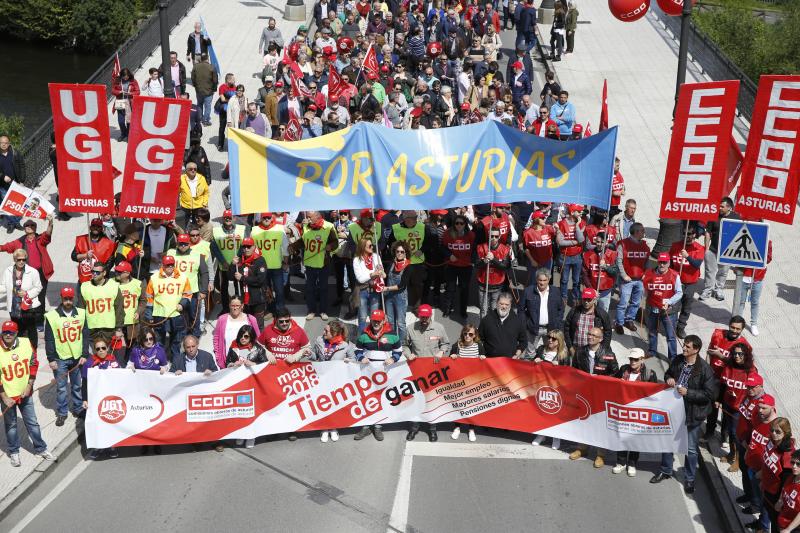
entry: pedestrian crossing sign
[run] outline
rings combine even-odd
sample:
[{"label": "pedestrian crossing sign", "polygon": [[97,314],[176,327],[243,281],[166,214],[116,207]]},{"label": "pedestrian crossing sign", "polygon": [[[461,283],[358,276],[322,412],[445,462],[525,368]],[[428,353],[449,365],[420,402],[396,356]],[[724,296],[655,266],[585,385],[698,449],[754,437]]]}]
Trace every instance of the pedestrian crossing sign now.
[{"label": "pedestrian crossing sign", "polygon": [[757,268],[765,268],[767,259],[767,248],[769,240],[769,225],[765,223],[730,219],[724,218],[721,222],[718,251],[718,264],[738,267]]}]

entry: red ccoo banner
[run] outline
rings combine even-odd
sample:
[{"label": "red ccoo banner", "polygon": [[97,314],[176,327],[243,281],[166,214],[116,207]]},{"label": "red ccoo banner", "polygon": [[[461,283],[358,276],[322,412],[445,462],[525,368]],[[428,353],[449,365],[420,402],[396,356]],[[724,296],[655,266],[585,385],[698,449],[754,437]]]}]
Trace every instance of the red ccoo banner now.
[{"label": "red ccoo banner", "polygon": [[133,100],[132,116],[120,206],[119,216],[174,219],[175,204],[179,191],[184,148],[191,109],[191,101],[184,99],[160,98],[140,96]]},{"label": "red ccoo banner", "polygon": [[727,165],[729,141],[734,120],[740,81],[720,81],[707,83],[685,84],[681,86],[674,122],[669,155],[667,162],[660,217],[683,220],[715,220],[718,216],[718,206],[728,174]]},{"label": "red ccoo banner", "polygon": [[747,219],[764,219],[792,225],[800,184],[800,76],[761,76],[742,170],[741,184],[738,190],[736,211]]},{"label": "red ccoo banner", "polygon": [[109,121],[106,112],[106,94],[104,85],[51,84],[49,88],[56,142],[59,184],[59,211],[67,212],[114,213],[113,171],[111,154]]}]

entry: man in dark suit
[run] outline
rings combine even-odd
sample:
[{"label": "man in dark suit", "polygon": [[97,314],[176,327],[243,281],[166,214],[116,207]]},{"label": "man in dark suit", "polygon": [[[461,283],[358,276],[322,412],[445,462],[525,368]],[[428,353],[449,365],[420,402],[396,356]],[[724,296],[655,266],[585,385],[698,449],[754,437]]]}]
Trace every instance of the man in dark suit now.
[{"label": "man in dark suit", "polygon": [[528,342],[527,345],[526,358],[531,358],[535,355],[535,351],[539,341],[551,330],[559,330],[563,328],[564,307],[563,300],[557,290],[551,290],[550,281],[551,275],[548,269],[539,269],[536,273],[535,283],[526,288],[518,305],[518,315],[525,319]]},{"label": "man in dark suit", "polygon": [[176,375],[180,375],[184,373],[203,373],[206,377],[219,370],[214,358],[209,352],[198,349],[199,341],[194,335],[187,335],[183,340],[183,351],[175,356],[174,356],[171,364],[170,371]]},{"label": "man in dark suit", "polygon": [[313,9],[314,17],[316,22],[317,28],[322,28],[322,21],[328,18],[328,12],[333,11],[335,14],[337,11],[337,5],[335,0],[319,0],[316,4]]}]

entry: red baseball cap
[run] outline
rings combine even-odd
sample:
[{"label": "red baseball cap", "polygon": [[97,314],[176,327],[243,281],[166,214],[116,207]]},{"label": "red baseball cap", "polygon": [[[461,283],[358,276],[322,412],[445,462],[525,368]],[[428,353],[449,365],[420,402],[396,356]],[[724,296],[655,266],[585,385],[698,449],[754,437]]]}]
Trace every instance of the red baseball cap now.
[{"label": "red baseball cap", "polygon": [[662,252],[658,254],[658,262],[670,262],[670,257],[669,253],[665,252]]},{"label": "red baseball cap", "polygon": [[312,104],[307,107],[307,110],[312,111],[317,111],[317,106],[313,104]]},{"label": "red baseball cap", "polygon": [[[775,407],[776,403],[775,404],[775,399],[772,395],[768,394],[764,394],[758,399],[758,403],[770,406]],[[3,327],[5,330],[5,325]]]},{"label": "red baseball cap", "polygon": [[3,332],[12,331],[14,332],[18,332],[18,326],[16,322],[9,320],[4,322],[3,322],[2,326],[0,329]]},{"label": "red baseball cap", "polygon": [[90,223],[90,227],[102,227],[103,225],[101,218],[93,218]]},{"label": "red baseball cap", "polygon": [[284,84],[283,80],[278,80],[275,84],[276,87],[283,87],[284,85]]},{"label": "red baseball cap", "polygon": [[512,69],[522,69],[523,67],[522,63],[518,61],[516,61],[511,65],[512,67]]},{"label": "red baseball cap", "polygon": [[546,218],[544,214],[540,211],[538,210],[533,212],[532,217],[535,219],[542,219]]},{"label": "red baseball cap", "polygon": [[162,259],[162,266],[166,266],[175,265],[175,258],[172,256],[167,255],[169,256],[164,256]]},{"label": "red baseball cap", "polygon": [[254,239],[251,237],[245,237],[242,241],[242,246],[254,246],[255,244]]},{"label": "red baseball cap", "polygon": [[750,374],[747,379],[745,383],[746,387],[750,387],[763,386],[764,382],[763,377],[756,373],[754,374]]},{"label": "red baseball cap", "polygon": [[593,299],[597,298],[597,291],[593,288],[585,288],[582,293],[582,298],[585,299]]},{"label": "red baseball cap", "polygon": [[115,266],[114,270],[117,272],[126,272],[131,273],[132,271],[132,266],[129,262],[125,261],[121,261]]},{"label": "red baseball cap", "polygon": [[510,205],[509,203],[493,203],[492,202],[491,207],[502,207],[506,208],[511,206]]},{"label": "red baseball cap", "polygon": [[385,315],[384,311],[380,309],[376,309],[371,312],[370,316],[370,320],[377,321],[382,321],[385,319]]},{"label": "red baseball cap", "polygon": [[383,72],[389,72],[389,68],[386,64],[382,65],[381,70]]},{"label": "red baseball cap", "polygon": [[573,128],[572,131],[574,133],[582,133],[583,131],[583,127],[581,124],[577,123],[576,123]]},{"label": "red baseball cap", "polygon": [[190,237],[188,234],[184,233],[183,234],[179,234],[177,237],[177,241],[178,243],[182,243],[189,244],[190,242]]},{"label": "red baseball cap", "polygon": [[228,209],[223,212],[223,218],[232,218],[233,216],[232,210]]},{"label": "red baseball cap", "polygon": [[431,306],[427,304],[422,304],[424,305],[420,305],[418,309],[418,313],[417,313],[419,317],[431,317],[433,312],[432,308]]},{"label": "red baseball cap", "polygon": [[359,218],[374,218],[372,210],[366,208],[361,210],[359,214]]},{"label": "red baseball cap", "polygon": [[462,103],[461,106],[461,110],[465,110],[467,111],[471,110],[471,107],[469,103]]},{"label": "red baseball cap", "polygon": [[448,214],[446,213],[448,213],[447,209],[435,209],[430,211],[430,214],[439,215],[443,216]]},{"label": "red baseball cap", "polygon": [[579,204],[569,204],[568,208],[570,213],[577,211],[583,211],[584,207],[583,205]]},{"label": "red baseball cap", "polygon": [[66,286],[61,288],[60,294],[62,298],[74,298],[75,294],[74,288],[69,286]]}]

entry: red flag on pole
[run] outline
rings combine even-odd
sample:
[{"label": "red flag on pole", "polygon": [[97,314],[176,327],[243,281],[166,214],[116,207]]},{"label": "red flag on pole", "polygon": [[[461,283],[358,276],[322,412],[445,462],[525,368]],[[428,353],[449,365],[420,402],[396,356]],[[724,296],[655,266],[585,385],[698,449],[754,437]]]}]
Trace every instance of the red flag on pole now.
[{"label": "red flag on pole", "polygon": [[331,63],[328,80],[328,97],[329,101],[337,101],[345,87],[344,83],[341,76],[333,65]]},{"label": "red flag on pole", "polygon": [[121,67],[118,53],[119,52],[115,53],[114,64],[112,70],[112,83],[113,83],[115,79],[119,78],[121,71]]},{"label": "red flag on pole", "polygon": [[284,141],[299,141],[302,137],[302,129],[299,117],[295,111],[292,108],[290,111],[290,119],[287,125],[284,136]]},{"label": "red flag on pole", "polygon": [[366,72],[368,78],[373,77],[376,79],[379,77],[379,65],[375,48],[372,44],[370,44],[364,58],[362,67]]},{"label": "red flag on pole", "polygon": [[586,138],[592,136],[591,125],[590,127],[590,122],[587,121],[587,122],[584,134],[584,138]]},{"label": "red flag on pole", "polygon": [[290,97],[302,97],[304,98],[312,96],[310,91],[303,81],[292,71],[290,71],[291,90]]},{"label": "red flag on pole", "polygon": [[599,131],[601,132],[606,129],[608,129],[608,113],[607,90],[607,80],[604,81],[602,96],[601,112],[599,126]]}]

